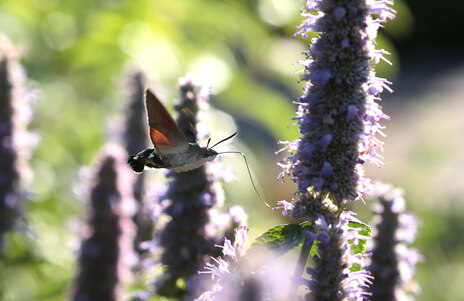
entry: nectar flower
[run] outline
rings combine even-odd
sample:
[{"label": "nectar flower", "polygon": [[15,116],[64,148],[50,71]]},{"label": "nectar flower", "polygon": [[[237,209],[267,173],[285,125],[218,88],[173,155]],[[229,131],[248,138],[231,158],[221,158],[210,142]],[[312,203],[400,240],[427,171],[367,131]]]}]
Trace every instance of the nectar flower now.
[{"label": "nectar flower", "polygon": [[[317,233],[310,232],[306,234],[313,240],[318,240],[318,255],[314,257],[315,267],[308,268],[308,272],[311,276],[308,285],[310,292],[307,297],[311,300],[363,300],[369,293],[365,292],[365,288],[372,282],[372,277],[366,272],[360,269],[364,266],[364,256],[358,254],[354,254],[352,247],[358,245],[360,240],[366,241],[368,238],[360,234],[361,228],[353,228],[348,225],[351,222],[361,223],[354,216],[353,212],[342,212],[337,223],[333,224],[327,221],[321,216],[315,221]],[[359,270],[355,272],[351,271],[355,266]]]},{"label": "nectar flower", "polygon": [[353,0],[343,3],[328,0],[324,1],[307,0],[308,10],[317,8],[317,12],[309,11],[301,13],[306,18],[301,26],[297,26],[297,34],[305,38],[308,31],[320,32],[320,36],[313,40],[310,51],[306,55],[306,60],[299,63],[304,67],[302,78],[305,82],[305,93],[298,101],[299,106],[295,117],[300,127],[301,138],[291,143],[287,143],[286,147],[292,154],[282,166],[282,175],[291,173],[299,188],[299,192],[305,194],[311,187],[315,192],[329,193],[330,197],[339,203],[355,200],[368,190],[367,182],[363,177],[362,164],[366,162],[378,165],[383,165],[381,154],[383,144],[377,136],[385,136],[382,131],[383,127],[378,123],[382,119],[388,119],[377,103],[380,93],[385,89],[391,92],[388,80],[375,77],[375,73],[370,61],[375,64],[382,60],[388,61],[383,57],[389,52],[375,49],[374,42],[378,28],[385,21],[394,17],[395,11],[390,8],[391,1],[374,0],[370,1]]},{"label": "nectar flower", "polygon": [[[310,51],[305,53],[306,59],[297,63],[304,68],[300,78],[304,83],[304,94],[297,100],[298,108],[294,119],[298,122],[301,138],[285,144],[291,155],[279,164],[282,168],[281,176],[290,174],[298,188],[291,206],[282,202],[278,203],[286,215],[290,209],[293,218],[305,218],[316,226],[315,232],[308,232],[305,245],[317,244],[317,254],[314,258],[315,267],[307,269],[312,278],[307,282],[308,300],[364,300],[369,293],[365,290],[372,281],[372,277],[362,270],[364,257],[362,249],[356,247],[362,239],[359,229],[350,227],[350,222],[358,223],[350,212],[341,211],[345,203],[359,198],[368,191],[372,182],[364,177],[362,165],[367,162],[371,164],[382,165],[382,155],[383,143],[378,136],[384,137],[383,126],[379,123],[381,119],[388,119],[377,103],[380,99],[379,95],[384,89],[391,92],[388,80],[377,78],[372,65],[385,60],[386,51],[375,49],[375,38],[382,23],[394,16],[390,1],[376,0],[306,0],[306,9],[301,15],[307,18],[297,28],[297,34],[306,39],[308,32],[316,32],[320,35],[312,40]],[[305,261],[299,261],[294,274],[298,275],[305,265]],[[300,258],[305,258],[310,248],[302,248]],[[293,285],[292,292],[296,297],[297,286]]]}]

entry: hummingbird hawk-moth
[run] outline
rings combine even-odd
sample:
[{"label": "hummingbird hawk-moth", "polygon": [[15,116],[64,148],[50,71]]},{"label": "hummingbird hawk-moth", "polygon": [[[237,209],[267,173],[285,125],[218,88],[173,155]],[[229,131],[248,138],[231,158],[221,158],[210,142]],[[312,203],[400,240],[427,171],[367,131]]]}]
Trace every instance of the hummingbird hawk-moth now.
[{"label": "hummingbird hawk-moth", "polygon": [[175,122],[162,104],[151,90],[146,89],[145,94],[145,98],[149,129],[149,135],[154,147],[153,149],[147,149],[129,157],[128,162],[132,169],[137,173],[141,173],[146,167],[153,168],[165,168],[177,172],[183,172],[195,169],[214,159],[220,154],[240,154],[244,158],[249,176],[254,189],[260,199],[268,206],[257,190],[252,177],[245,155],[241,152],[234,151],[216,152],[213,147],[236,136],[237,132],[209,147],[209,139],[206,147],[202,147],[197,143],[189,143],[184,134]]},{"label": "hummingbird hawk-moth", "polygon": [[212,149],[216,145],[237,135],[237,132],[223,140],[208,148],[209,142],[205,148],[196,143],[189,143],[184,134],[175,122],[162,104],[151,90],[146,89],[145,94],[146,109],[148,117],[149,133],[150,138],[154,146],[154,149],[147,149],[129,157],[128,162],[131,167],[137,174],[144,170],[145,166],[151,168],[165,168],[177,172],[183,172],[198,168],[208,162],[214,160],[219,153]]}]

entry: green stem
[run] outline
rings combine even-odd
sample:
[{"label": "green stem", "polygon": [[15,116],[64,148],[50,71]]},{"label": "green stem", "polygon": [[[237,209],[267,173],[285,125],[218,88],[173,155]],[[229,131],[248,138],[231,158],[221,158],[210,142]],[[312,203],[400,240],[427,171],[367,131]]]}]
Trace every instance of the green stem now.
[{"label": "green stem", "polygon": [[313,240],[310,237],[306,238],[303,244],[301,249],[296,267],[292,278],[288,294],[288,296],[287,300],[296,300],[297,290],[298,290],[299,282],[298,280],[303,274],[312,244],[308,243]]}]

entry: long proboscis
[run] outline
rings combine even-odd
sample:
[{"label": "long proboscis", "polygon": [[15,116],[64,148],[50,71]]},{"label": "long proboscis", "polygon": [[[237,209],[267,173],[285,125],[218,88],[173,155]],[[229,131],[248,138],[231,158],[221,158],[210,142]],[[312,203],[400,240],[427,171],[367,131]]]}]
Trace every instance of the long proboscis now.
[{"label": "long proboscis", "polygon": [[[240,154],[243,158],[245,162],[250,179],[254,189],[256,193],[260,199],[262,201],[269,207],[271,206],[266,202],[257,189],[250,170],[246,157],[244,154],[244,153],[237,151],[224,151],[226,152],[221,152],[217,154]],[[235,136],[238,133],[235,133],[235,134],[225,139],[226,140],[231,138]]]}]

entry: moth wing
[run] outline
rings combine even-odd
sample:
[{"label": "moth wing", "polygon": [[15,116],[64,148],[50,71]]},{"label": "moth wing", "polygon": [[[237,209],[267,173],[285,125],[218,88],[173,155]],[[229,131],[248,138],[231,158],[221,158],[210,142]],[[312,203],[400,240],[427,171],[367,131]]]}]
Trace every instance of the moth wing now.
[{"label": "moth wing", "polygon": [[149,127],[149,132],[151,140],[157,151],[163,154],[175,153],[183,151],[188,148],[188,142],[183,133],[169,114],[165,108],[151,90],[147,89],[146,90],[145,96]]}]

